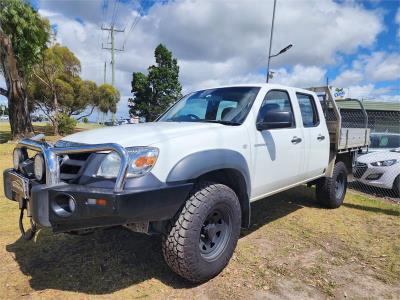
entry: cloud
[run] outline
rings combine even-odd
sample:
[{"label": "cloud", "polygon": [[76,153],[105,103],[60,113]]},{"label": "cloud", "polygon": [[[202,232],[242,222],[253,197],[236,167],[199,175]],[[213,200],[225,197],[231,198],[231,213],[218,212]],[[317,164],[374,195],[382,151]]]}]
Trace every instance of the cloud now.
[{"label": "cloud", "polygon": [[[146,72],[148,66],[154,63],[153,52],[158,43],[164,43],[178,59],[180,67],[180,78],[185,92],[199,88],[235,83],[264,82],[272,6],[270,1],[253,0],[243,1],[182,0],[161,3],[157,2],[144,13],[130,1],[118,3],[115,21],[118,28],[126,28],[125,33],[116,33],[116,47],[121,48],[125,42],[125,51],[116,53],[116,86],[124,97],[130,96],[131,73],[139,71]],[[360,49],[372,49],[375,45],[378,34],[384,30],[382,15],[378,10],[366,10],[363,5],[353,1],[338,2],[330,0],[280,0],[277,5],[273,49],[273,54],[290,43],[294,47],[284,54],[271,60],[271,69],[276,72],[272,82],[298,86],[307,86],[325,83],[326,68],[341,61],[341,55],[357,53]],[[100,30],[101,24],[109,24],[113,14],[113,1],[91,0],[93,1],[41,0],[39,13],[49,18],[52,24],[57,24],[57,41],[69,47],[82,62],[82,78],[103,82],[104,61],[108,65],[107,79],[110,83],[110,53],[100,48],[109,41],[107,33]],[[383,67],[384,58],[370,63],[380,66],[380,79],[397,70]],[[349,82],[353,85],[360,83],[355,69],[353,73],[343,74],[343,83]],[[140,21],[131,32],[131,25],[136,18]],[[103,9],[103,3],[110,3],[108,9]]]},{"label": "cloud", "polygon": [[288,71],[284,68],[278,69],[274,75],[275,79],[270,82],[278,83],[290,86],[304,87],[319,86],[324,84],[325,78],[326,70],[320,67],[315,66],[311,66],[307,67],[302,65],[295,65],[292,71]]},{"label": "cloud", "polygon": [[[378,51],[379,52],[374,52],[369,55],[359,55],[352,63],[351,68],[346,69],[335,78],[332,83],[334,86],[341,87],[348,89],[349,96],[354,98],[375,99],[385,101],[400,101],[400,90],[398,81],[400,78],[400,54]],[[383,82],[394,82],[393,86],[387,86],[383,88],[376,88],[377,84]]]},{"label": "cloud", "polygon": [[375,88],[375,85],[370,83],[371,84],[359,85],[355,85],[346,87],[347,97],[354,98],[366,100],[375,100],[391,102],[400,102],[400,94],[391,94],[394,88],[394,87]]},{"label": "cloud", "polygon": [[351,68],[344,71],[334,79],[333,84],[343,87],[360,83],[361,82],[372,83],[370,82],[394,81],[400,79],[400,53],[391,53],[381,51],[375,52],[369,55],[361,55],[353,61]]},{"label": "cloud", "polygon": [[337,76],[333,82],[334,85],[339,87],[352,85],[361,82],[364,77],[362,72],[355,70],[347,70],[343,72],[338,76]]},{"label": "cloud", "polygon": [[376,52],[369,56],[363,56],[360,60],[355,63],[365,67],[365,76],[370,79],[375,81],[396,80],[400,78],[400,53],[394,53]]},{"label": "cloud", "polygon": [[[130,34],[124,52],[117,54],[117,68],[127,72],[145,70],[152,61],[153,50],[158,43],[163,42],[171,49],[182,65],[182,80],[189,84],[189,78],[200,80],[220,80],[221,70],[230,73],[227,77],[246,76],[250,73],[257,73],[266,65],[267,45],[272,8],[270,3],[266,1],[250,0],[245,2],[233,1],[174,1],[166,3],[157,3],[149,9],[148,14],[142,16],[140,22]],[[377,35],[383,28],[381,17],[376,13],[354,3],[339,4],[333,1],[303,0],[305,1],[279,1],[277,8],[273,51],[277,51],[290,43],[294,44],[293,48],[282,56],[273,59],[271,67],[280,68],[286,65],[300,65],[309,66],[335,63],[338,53],[353,53],[360,47],[371,47],[374,43]],[[58,40],[72,49],[85,65],[91,65],[92,71],[86,71],[98,78],[106,52],[99,50],[101,43],[99,37],[103,35],[99,25],[102,20],[102,1],[96,1],[74,1],[73,5],[68,1],[42,1],[40,12],[49,17],[52,22],[58,24]],[[118,17],[119,23],[127,25],[127,31],[137,13],[123,3],[119,3]],[[208,69],[216,72],[210,73],[186,65],[200,65],[204,64],[218,64]],[[186,73],[186,69],[205,75],[201,79],[195,74]],[[121,46],[123,38],[121,34],[117,34],[117,46]],[[83,24],[77,21],[77,16],[84,20]],[[111,15],[112,6],[108,8],[108,15]],[[98,67],[94,70],[95,60]]]}]

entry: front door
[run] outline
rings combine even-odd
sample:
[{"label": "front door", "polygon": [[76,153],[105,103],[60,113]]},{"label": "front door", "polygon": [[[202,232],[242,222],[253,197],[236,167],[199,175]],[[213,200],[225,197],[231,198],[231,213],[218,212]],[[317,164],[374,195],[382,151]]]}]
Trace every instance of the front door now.
[{"label": "front door", "polygon": [[291,125],[284,128],[256,131],[255,144],[253,148],[253,161],[254,177],[252,180],[253,191],[251,197],[255,200],[263,196],[299,182],[301,177],[302,162],[304,159],[304,138],[302,128],[298,126],[296,118],[293,109],[292,101],[287,90],[269,90],[263,101],[258,114],[257,121],[264,120],[264,117],[269,110],[291,111],[294,117]]}]

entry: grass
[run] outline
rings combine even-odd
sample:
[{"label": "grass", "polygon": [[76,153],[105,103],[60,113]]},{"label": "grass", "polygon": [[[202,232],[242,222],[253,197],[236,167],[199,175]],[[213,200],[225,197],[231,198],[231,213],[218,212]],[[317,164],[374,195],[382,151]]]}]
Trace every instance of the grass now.
[{"label": "grass", "polygon": [[[48,229],[40,230],[34,241],[27,242],[21,239],[18,230],[18,204],[4,199],[3,192],[0,196],[0,298],[19,298],[26,295],[32,298],[64,298],[75,297],[81,299],[96,297],[115,298],[221,298],[225,299],[240,298],[389,298],[396,298],[400,293],[400,205],[351,192],[347,194],[345,202],[339,209],[331,210],[322,208],[315,202],[313,191],[304,187],[301,187],[252,203],[252,227],[243,231],[233,258],[225,270],[217,277],[202,285],[189,284],[171,272],[164,263],[161,252],[160,237],[135,234],[125,229],[117,228],[97,232],[87,236],[55,235]],[[14,145],[10,143],[0,144],[0,169],[11,167],[11,153]],[[0,124],[0,131],[7,137],[7,126]]]}]

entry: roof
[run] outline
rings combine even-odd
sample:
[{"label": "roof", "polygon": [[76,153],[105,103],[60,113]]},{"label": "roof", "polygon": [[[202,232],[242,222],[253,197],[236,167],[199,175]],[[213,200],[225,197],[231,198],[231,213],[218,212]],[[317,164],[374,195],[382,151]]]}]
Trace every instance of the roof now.
[{"label": "roof", "polygon": [[[400,112],[400,102],[391,102],[373,101],[368,100],[370,101],[362,101],[362,103],[364,107],[367,111],[369,110],[382,111],[393,111]],[[338,106],[343,109],[360,109],[360,107],[358,103],[354,101],[341,101],[337,102]]]},{"label": "roof", "polygon": [[216,86],[212,86],[201,89],[199,90],[208,90],[221,88],[242,87],[257,87],[262,88],[281,89],[288,90],[293,89],[297,92],[304,93],[309,93],[312,91],[302,88],[298,88],[296,87],[279,84],[271,83],[245,83],[243,84],[231,84]]},{"label": "roof", "polygon": [[[210,89],[232,87],[261,87],[259,88],[267,87],[275,89],[295,89],[296,92],[310,93],[310,90],[306,89],[288,86],[272,83],[248,83],[244,84],[232,84],[210,87],[203,89],[205,90]],[[396,102],[368,100],[369,101],[362,101],[363,105],[366,110],[383,111],[391,111],[400,112],[400,102]],[[359,104],[355,101],[340,101],[336,103],[340,108],[347,109],[360,109]],[[356,99],[348,99],[351,100],[358,100]]]}]

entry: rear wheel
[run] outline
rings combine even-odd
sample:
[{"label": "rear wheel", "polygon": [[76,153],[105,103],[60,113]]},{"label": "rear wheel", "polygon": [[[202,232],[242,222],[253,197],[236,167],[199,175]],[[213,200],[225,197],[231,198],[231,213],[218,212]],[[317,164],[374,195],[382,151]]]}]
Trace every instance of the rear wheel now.
[{"label": "rear wheel", "polygon": [[321,178],[318,182],[316,186],[316,192],[317,200],[323,205],[329,208],[336,208],[340,206],[343,202],[346,193],[347,187],[347,168],[343,162],[340,161],[335,164],[333,173],[332,177]]},{"label": "rear wheel", "polygon": [[166,262],[172,270],[187,280],[194,282],[203,282],[215,276],[222,271],[229,261],[235,248],[240,234],[241,218],[241,212],[239,200],[233,190],[224,185],[210,182],[205,182],[198,185],[190,195],[183,209],[171,223],[167,234],[163,239],[163,254]]}]

